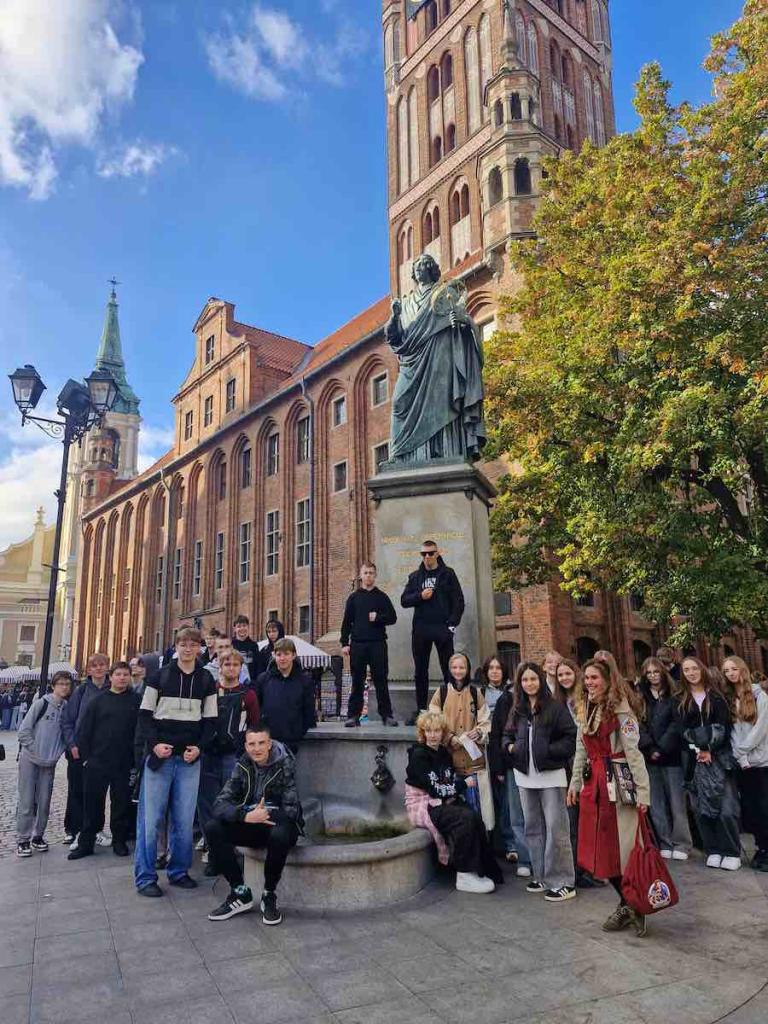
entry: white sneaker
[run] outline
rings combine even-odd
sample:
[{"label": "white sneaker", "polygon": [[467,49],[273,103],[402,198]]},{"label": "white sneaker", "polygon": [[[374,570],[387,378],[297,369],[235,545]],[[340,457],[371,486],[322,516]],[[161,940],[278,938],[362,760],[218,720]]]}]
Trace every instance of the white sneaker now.
[{"label": "white sneaker", "polygon": [[69,846],[70,851],[74,851],[78,847],[79,833],[76,833],[73,840]]},{"label": "white sneaker", "polygon": [[517,877],[527,878],[531,878],[531,868],[527,866],[523,865],[518,865],[516,872]]},{"label": "white sneaker", "polygon": [[206,841],[204,836],[197,841],[194,847],[195,851],[201,851],[205,850],[206,846]]},{"label": "white sneaker", "polygon": [[457,891],[479,894],[492,892],[496,889],[494,882],[488,878],[482,878],[475,873],[457,872],[456,879],[456,887]]},{"label": "white sneaker", "polygon": [[672,851],[672,857],[674,860],[685,861],[689,860],[689,854],[682,850],[676,849]]},{"label": "white sneaker", "polygon": [[209,853],[208,851],[204,851],[201,856],[201,863],[208,865],[209,861]]},{"label": "white sneaker", "polygon": [[674,853],[669,849],[661,849],[660,852],[662,859],[672,859]]},{"label": "white sneaker", "polygon": [[723,857],[720,866],[723,869],[731,871],[737,870],[741,868],[741,861],[739,857]]},{"label": "white sneaker", "polygon": [[717,854],[712,854],[707,857],[706,862],[706,866],[709,868],[720,868],[723,860],[722,856]]},{"label": "white sneaker", "polygon": [[96,834],[95,844],[100,846],[107,847],[112,846],[112,836],[103,831]]}]

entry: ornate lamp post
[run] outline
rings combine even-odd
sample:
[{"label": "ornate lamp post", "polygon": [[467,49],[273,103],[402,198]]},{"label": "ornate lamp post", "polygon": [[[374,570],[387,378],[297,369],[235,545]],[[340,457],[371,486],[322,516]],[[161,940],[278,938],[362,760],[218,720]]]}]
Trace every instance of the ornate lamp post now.
[{"label": "ornate lamp post", "polygon": [[67,381],[57,399],[57,411],[62,419],[52,419],[32,415],[45,389],[45,385],[34,367],[28,364],[9,375],[15,403],[20,411],[23,425],[28,421],[36,423],[47,435],[63,441],[63,454],[59,489],[55,493],[57,500],[57,515],[49,587],[40,681],[40,694],[44,693],[47,686],[58,580],[61,539],[70,446],[74,442],[79,442],[88,430],[101,423],[105,414],[111,410],[117,396],[117,386],[111,374],[105,370],[94,370],[83,384],[71,379]]}]

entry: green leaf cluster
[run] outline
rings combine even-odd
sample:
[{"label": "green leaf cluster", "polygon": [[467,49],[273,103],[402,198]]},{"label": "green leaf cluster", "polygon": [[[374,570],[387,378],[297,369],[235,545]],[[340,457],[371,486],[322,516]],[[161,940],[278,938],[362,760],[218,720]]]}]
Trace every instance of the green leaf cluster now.
[{"label": "green leaf cluster", "polygon": [[498,584],[516,587],[550,578],[556,564],[565,589],[577,596],[598,586],[644,594],[648,614],[662,622],[678,622],[678,639],[698,633],[719,636],[736,621],[768,633],[768,0],[747,0],[741,20],[714,40],[706,65],[713,75],[713,100],[699,108],[673,105],[659,65],[644,68],[635,94],[640,127],[598,148],[589,145],[549,163],[546,191],[536,217],[536,239],[512,245],[511,258],[523,284],[503,302],[503,320],[511,328],[497,333],[487,346],[486,374],[491,456],[506,456],[513,468],[502,480],[491,524]]}]

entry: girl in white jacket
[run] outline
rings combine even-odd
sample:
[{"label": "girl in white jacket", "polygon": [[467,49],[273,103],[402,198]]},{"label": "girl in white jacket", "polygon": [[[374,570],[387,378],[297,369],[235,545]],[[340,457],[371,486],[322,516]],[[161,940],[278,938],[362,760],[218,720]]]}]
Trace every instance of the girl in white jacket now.
[{"label": "girl in white jacket", "polygon": [[742,829],[754,835],[757,851],[752,861],[754,869],[768,872],[768,695],[757,685],[752,683],[749,668],[741,658],[732,655],[723,663],[722,670],[729,687],[733,724],[731,736],[732,751],[738,766],[736,778],[741,797]]}]

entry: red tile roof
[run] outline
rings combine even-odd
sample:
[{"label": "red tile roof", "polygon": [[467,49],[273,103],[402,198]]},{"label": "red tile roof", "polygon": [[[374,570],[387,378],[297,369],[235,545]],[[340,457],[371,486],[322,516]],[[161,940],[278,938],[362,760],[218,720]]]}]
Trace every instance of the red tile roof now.
[{"label": "red tile roof", "polygon": [[[310,350],[311,346],[293,339],[237,322],[233,326],[236,333],[243,333],[246,337],[257,349],[260,361],[269,366],[284,372],[292,372],[301,362]],[[242,327],[242,332],[237,329]]]}]

